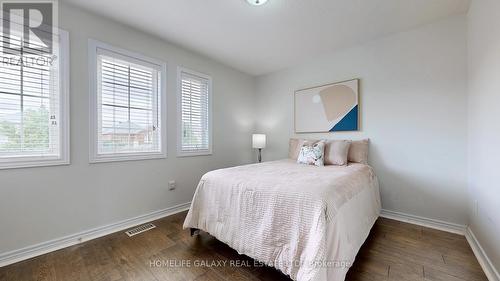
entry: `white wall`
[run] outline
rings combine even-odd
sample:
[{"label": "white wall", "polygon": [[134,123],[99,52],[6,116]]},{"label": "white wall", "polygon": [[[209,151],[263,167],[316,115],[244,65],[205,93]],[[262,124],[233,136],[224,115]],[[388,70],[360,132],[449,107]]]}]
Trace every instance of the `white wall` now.
[{"label": "white wall", "polygon": [[298,137],[321,138],[349,138],[358,139],[367,137],[371,139],[370,161],[380,179],[383,208],[415,215],[462,224],[467,223],[466,196],[467,184],[466,153],[467,149],[466,62],[466,25],[464,16],[457,16],[446,20],[323,56],[307,63],[272,74],[257,78],[257,130],[268,134],[269,146],[262,152],[265,160],[283,158],[287,156],[287,139],[293,136],[293,91],[299,89],[354,78],[360,78],[361,131],[352,133],[314,134],[298,135]]},{"label": "white wall", "polygon": [[500,271],[500,214],[499,210],[500,196],[500,173],[499,169],[500,149],[500,31],[500,0],[473,0],[468,15],[468,40],[469,74],[469,178],[471,204],[470,217],[471,228],[495,267]]},{"label": "white wall", "polygon": [[[217,168],[247,163],[253,159],[250,140],[254,127],[253,120],[254,98],[254,78],[140,32],[92,14],[60,4],[60,26],[70,32],[71,58],[71,165],[67,166],[6,170],[0,170],[0,254],[12,250],[130,218],[190,201],[199,178],[207,171]],[[94,38],[113,45],[166,61],[168,65],[168,159],[98,164],[88,164],[88,113],[88,89],[87,38]],[[214,144],[212,156],[184,158],[176,158],[176,101],[175,94],[176,68],[178,64],[213,76],[213,122]],[[179,183],[176,191],[168,191],[167,182],[174,179]]]}]

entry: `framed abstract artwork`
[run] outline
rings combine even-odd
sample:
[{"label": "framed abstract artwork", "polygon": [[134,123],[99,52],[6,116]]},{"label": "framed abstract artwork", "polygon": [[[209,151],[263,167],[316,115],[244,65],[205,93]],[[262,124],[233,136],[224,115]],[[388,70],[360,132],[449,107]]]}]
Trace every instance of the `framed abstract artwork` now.
[{"label": "framed abstract artwork", "polygon": [[358,91],[359,87],[359,79],[355,79],[346,81],[304,89],[296,91],[294,95],[294,105],[295,133],[314,133],[325,132],[348,131],[357,131],[359,127],[359,95]]}]

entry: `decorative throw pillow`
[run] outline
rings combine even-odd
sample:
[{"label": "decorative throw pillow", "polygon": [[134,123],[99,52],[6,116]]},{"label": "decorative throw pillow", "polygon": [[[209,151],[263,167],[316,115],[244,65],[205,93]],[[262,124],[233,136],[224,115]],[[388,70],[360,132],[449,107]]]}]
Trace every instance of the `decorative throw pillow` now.
[{"label": "decorative throw pillow", "polygon": [[309,140],[292,138],[289,141],[289,145],[288,156],[290,159],[297,160],[300,150],[303,145],[307,145],[311,146],[319,141],[320,140]]},{"label": "decorative throw pillow", "polygon": [[325,143],[324,162],[325,165],[347,165],[348,161],[348,157],[349,149],[351,142],[347,140],[332,140]]},{"label": "decorative throw pillow", "polygon": [[325,143],[321,141],[311,145],[303,145],[300,150],[297,161],[297,163],[301,164],[305,164],[319,166],[324,166],[324,149]]},{"label": "decorative throw pillow", "polygon": [[352,140],[349,150],[348,157],[348,161],[351,162],[359,163],[364,164],[368,164],[369,139],[363,139],[365,140],[353,141]]}]

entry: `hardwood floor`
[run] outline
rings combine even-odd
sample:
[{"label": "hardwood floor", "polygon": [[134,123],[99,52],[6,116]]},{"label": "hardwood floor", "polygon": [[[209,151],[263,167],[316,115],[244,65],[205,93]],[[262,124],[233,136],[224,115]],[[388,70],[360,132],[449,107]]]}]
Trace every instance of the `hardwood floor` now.
[{"label": "hardwood floor", "polygon": [[[57,280],[63,281],[84,280],[137,281],[162,280],[291,280],[278,271],[268,267],[255,267],[252,259],[239,255],[229,247],[203,232],[198,237],[190,237],[188,230],[182,230],[182,223],[186,212],[153,222],[157,228],[130,238],[122,232],[113,234],[5,267],[0,268],[0,280],[40,281]],[[360,251],[346,279],[352,281],[411,280],[459,281],[464,280],[487,280],[464,237],[418,226],[380,218],[372,230],[370,236]]]}]

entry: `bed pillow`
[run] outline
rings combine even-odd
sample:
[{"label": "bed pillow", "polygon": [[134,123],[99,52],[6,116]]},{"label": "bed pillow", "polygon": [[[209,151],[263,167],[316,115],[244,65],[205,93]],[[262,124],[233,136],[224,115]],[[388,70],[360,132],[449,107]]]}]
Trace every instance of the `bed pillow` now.
[{"label": "bed pillow", "polygon": [[330,141],[327,141],[325,145],[324,158],[324,165],[337,165],[342,166],[348,164],[348,155],[351,142],[347,140],[334,140]]},{"label": "bed pillow", "polygon": [[300,139],[292,138],[289,140],[289,144],[288,157],[291,159],[297,160],[301,145],[300,143],[301,141]]},{"label": "bed pillow", "polygon": [[324,166],[324,151],[325,143],[321,141],[317,142],[312,145],[304,144],[301,148],[298,156],[297,163],[301,164],[305,164],[319,166]]},{"label": "bed pillow", "polygon": [[302,146],[305,145],[312,145],[318,142],[318,140],[307,140],[303,139],[291,138],[289,141],[289,147],[288,156],[290,159],[297,160],[300,151]]},{"label": "bed pillow", "polygon": [[365,140],[353,141],[351,142],[348,155],[348,161],[351,162],[359,163],[364,164],[368,164],[369,139],[363,139]]}]

